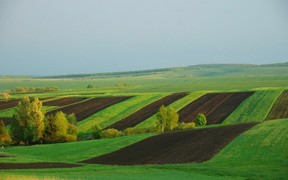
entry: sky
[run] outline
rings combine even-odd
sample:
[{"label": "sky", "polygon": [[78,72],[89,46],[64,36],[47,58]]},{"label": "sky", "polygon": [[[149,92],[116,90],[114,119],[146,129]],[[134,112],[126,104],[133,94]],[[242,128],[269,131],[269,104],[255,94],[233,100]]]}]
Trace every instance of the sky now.
[{"label": "sky", "polygon": [[186,66],[199,64],[232,63],[266,64],[284,62],[288,62],[288,0],[282,0],[151,0],[15,0],[0,0],[0,75],[54,75],[88,73],[124,71]]}]

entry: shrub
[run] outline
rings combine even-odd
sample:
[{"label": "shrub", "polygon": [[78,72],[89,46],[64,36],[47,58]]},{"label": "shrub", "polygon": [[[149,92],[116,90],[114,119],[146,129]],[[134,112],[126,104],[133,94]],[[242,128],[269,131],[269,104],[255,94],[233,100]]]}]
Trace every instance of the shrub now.
[{"label": "shrub", "polygon": [[116,129],[110,128],[112,129],[103,130],[100,134],[101,138],[114,138],[120,136],[121,136],[124,134]]},{"label": "shrub", "polygon": [[0,122],[0,144],[1,146],[4,145],[10,144],[12,140],[11,140],[10,136],[7,131],[6,132],[5,126],[2,120]]},{"label": "shrub", "polygon": [[187,129],[191,129],[196,127],[196,124],[193,122],[189,122],[191,123],[180,123],[177,128],[178,129],[183,129],[181,130]]},{"label": "shrub", "polygon": [[206,117],[204,114],[201,114],[199,113],[196,118],[195,122],[196,126],[205,126],[207,122]]}]

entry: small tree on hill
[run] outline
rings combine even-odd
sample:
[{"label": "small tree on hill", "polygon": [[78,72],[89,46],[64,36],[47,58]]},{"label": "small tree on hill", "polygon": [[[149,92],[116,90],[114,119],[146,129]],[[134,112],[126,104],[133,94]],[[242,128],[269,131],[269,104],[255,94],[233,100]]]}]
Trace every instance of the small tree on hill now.
[{"label": "small tree on hill", "polygon": [[11,139],[8,133],[5,128],[4,122],[1,120],[0,123],[0,145],[3,145],[11,143]]},{"label": "small tree on hill", "polygon": [[93,88],[93,87],[90,83],[87,87],[87,89]]},{"label": "small tree on hill", "polygon": [[207,122],[206,117],[204,114],[199,113],[196,118],[195,122],[196,126],[205,126]]},{"label": "small tree on hill", "polygon": [[43,138],[44,124],[43,120],[44,118],[44,113],[42,110],[42,103],[38,98],[34,98],[32,102],[28,97],[24,97],[24,98],[20,100],[13,116],[11,124],[11,128],[12,138],[14,142],[14,143],[18,144],[22,142],[27,145],[28,144],[32,144],[37,143],[37,142]]},{"label": "small tree on hill", "polygon": [[10,97],[10,94],[9,93],[4,91],[5,92],[1,92],[1,97],[5,100],[7,101]]},{"label": "small tree on hill", "polygon": [[93,134],[93,138],[95,139],[97,139],[101,138],[101,133],[102,129],[98,123],[96,124],[92,127]]},{"label": "small tree on hill", "polygon": [[171,108],[171,107],[167,109],[164,105],[162,105],[159,110],[156,116],[157,118],[157,122],[156,126],[158,130],[162,132],[166,131],[170,131],[177,127],[178,125],[179,116],[175,109]]},{"label": "small tree on hill", "polygon": [[157,122],[156,126],[157,126],[159,131],[164,132],[165,128],[167,124],[168,119],[167,112],[167,108],[163,105],[162,105],[159,110],[157,114],[156,113]]},{"label": "small tree on hill", "polygon": [[46,143],[66,142],[67,141],[75,141],[77,138],[77,127],[74,125],[69,123],[66,117],[67,117],[62,111],[58,112],[54,115],[50,115],[45,118],[45,125],[44,136],[43,138]]},{"label": "small tree on hill", "polygon": [[176,111],[176,110],[170,107],[169,109],[168,107],[167,116],[168,117],[167,120],[166,129],[171,131],[172,130],[178,126],[179,115]]}]

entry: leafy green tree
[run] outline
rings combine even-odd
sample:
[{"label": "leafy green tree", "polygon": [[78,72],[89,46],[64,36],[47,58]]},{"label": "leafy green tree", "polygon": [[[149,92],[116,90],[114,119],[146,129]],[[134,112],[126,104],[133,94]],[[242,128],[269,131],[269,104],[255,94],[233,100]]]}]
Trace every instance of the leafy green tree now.
[{"label": "leafy green tree", "polygon": [[158,129],[158,131],[162,132],[166,131],[170,131],[176,128],[178,125],[179,116],[175,109],[174,109],[171,107],[167,109],[164,105],[162,105],[159,110],[157,114],[156,115],[157,120],[156,129]]},{"label": "leafy green tree", "polygon": [[167,116],[168,118],[167,119],[166,130],[170,130],[170,131],[177,127],[178,125],[179,115],[176,111],[176,110],[170,107],[169,109],[168,107]]},{"label": "leafy green tree", "polygon": [[53,143],[60,142],[75,141],[77,138],[77,133],[78,131],[77,126],[74,125],[69,123],[66,117],[67,117],[62,111],[58,112],[54,115],[50,115],[45,118],[45,125],[44,136],[43,138],[46,143]]},{"label": "leafy green tree", "polygon": [[0,145],[3,145],[11,143],[11,139],[9,134],[8,133],[5,128],[4,122],[1,120],[0,123]]},{"label": "leafy green tree", "polygon": [[93,88],[93,87],[90,83],[87,87],[87,89]]},{"label": "leafy green tree", "polygon": [[159,131],[162,132],[164,132],[167,124],[168,118],[167,112],[167,108],[163,105],[162,105],[159,110],[157,114],[156,113],[157,123],[156,127],[157,126]]},{"label": "leafy green tree", "polygon": [[203,114],[199,113],[196,118],[195,122],[196,126],[205,126],[207,122],[206,116]]},{"label": "leafy green tree", "polygon": [[18,144],[22,142],[23,143],[27,145],[30,144],[34,144],[40,141],[43,137],[44,125],[43,118],[44,120],[44,113],[42,110],[42,102],[37,98],[33,98],[35,99],[31,100],[27,97],[24,97],[24,98],[20,100],[13,116],[11,124],[11,128],[12,138],[14,142],[14,143]]},{"label": "leafy green tree", "polygon": [[77,126],[77,122],[78,122],[76,117],[74,113],[67,115],[66,116],[66,117],[69,123],[73,125]]},{"label": "leafy green tree", "polygon": [[0,94],[2,98],[6,101],[10,98],[10,94],[8,92],[4,91],[5,92],[1,92],[1,94]]},{"label": "leafy green tree", "polygon": [[101,138],[101,133],[102,129],[98,123],[96,124],[92,127],[93,134],[93,138],[95,139],[97,139]]}]

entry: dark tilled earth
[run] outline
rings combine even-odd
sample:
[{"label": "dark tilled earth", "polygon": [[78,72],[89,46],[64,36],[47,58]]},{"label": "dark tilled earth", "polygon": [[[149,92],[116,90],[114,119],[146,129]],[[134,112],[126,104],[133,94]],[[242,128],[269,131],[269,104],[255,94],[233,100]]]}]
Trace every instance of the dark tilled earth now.
[{"label": "dark tilled earth", "polygon": [[155,164],[176,164],[197,162],[198,163],[206,161],[210,159],[214,156],[231,141],[239,135],[256,125],[258,123],[244,123],[246,124],[241,124],[218,127],[189,130],[166,133],[154,136],[143,140],[139,142],[123,148],[114,152],[82,161],[82,163],[104,164],[115,165],[132,165]]}]

